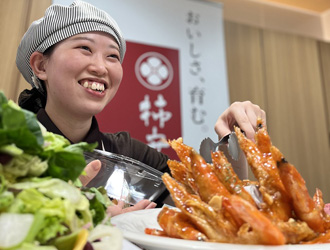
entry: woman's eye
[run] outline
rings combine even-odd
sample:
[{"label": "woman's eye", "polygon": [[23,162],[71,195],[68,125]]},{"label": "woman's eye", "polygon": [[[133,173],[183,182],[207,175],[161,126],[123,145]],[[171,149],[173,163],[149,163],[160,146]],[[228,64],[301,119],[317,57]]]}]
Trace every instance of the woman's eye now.
[{"label": "woman's eye", "polygon": [[112,54],[107,57],[109,57],[114,58],[118,60],[120,60],[120,59],[119,55],[115,54]]},{"label": "woman's eye", "polygon": [[84,50],[91,51],[91,49],[87,46],[80,46],[80,48]]}]

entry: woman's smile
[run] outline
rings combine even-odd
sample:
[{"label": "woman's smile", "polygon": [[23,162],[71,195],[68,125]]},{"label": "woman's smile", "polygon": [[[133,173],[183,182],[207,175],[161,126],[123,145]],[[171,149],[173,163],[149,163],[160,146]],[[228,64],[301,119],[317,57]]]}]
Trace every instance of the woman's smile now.
[{"label": "woman's smile", "polygon": [[84,80],[79,82],[81,86],[85,87],[84,88],[103,93],[106,88],[106,85],[105,84],[100,82],[87,80]]}]

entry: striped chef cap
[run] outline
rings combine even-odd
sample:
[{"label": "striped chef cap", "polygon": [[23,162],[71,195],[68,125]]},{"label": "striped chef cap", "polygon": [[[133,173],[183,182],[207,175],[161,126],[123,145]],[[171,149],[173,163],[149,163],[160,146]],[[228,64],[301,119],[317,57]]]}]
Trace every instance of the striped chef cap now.
[{"label": "striped chef cap", "polygon": [[79,0],[75,0],[70,6],[56,5],[51,5],[46,11],[44,17],[33,22],[23,37],[17,51],[16,64],[18,68],[26,80],[34,87],[39,88],[39,80],[34,75],[30,66],[30,57],[33,52],[38,51],[43,53],[51,46],[67,38],[77,34],[93,31],[100,31],[105,32],[113,36],[116,40],[119,46],[120,56],[120,60],[122,63],[126,49],[126,43],[118,26],[114,19],[110,15],[90,4]]}]

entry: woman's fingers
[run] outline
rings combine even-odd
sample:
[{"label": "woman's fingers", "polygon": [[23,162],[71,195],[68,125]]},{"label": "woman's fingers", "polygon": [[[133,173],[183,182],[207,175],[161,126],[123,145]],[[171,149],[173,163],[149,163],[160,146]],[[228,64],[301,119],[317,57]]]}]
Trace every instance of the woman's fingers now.
[{"label": "woman's fingers", "polygon": [[126,213],[127,212],[134,211],[144,209],[152,208],[156,207],[156,203],[152,202],[149,200],[142,200],[140,201],[136,204],[135,205],[124,209]]},{"label": "woman's fingers", "polygon": [[99,171],[101,167],[101,162],[99,160],[96,160],[92,161],[85,167],[84,172],[85,170],[85,175],[81,175],[79,178],[82,183],[83,186],[85,186],[96,176]]},{"label": "woman's fingers", "polygon": [[117,201],[119,202],[115,205],[108,206],[107,211],[107,213],[109,213],[111,217],[124,213],[124,209],[123,208],[125,204],[123,201]]},{"label": "woman's fingers", "polygon": [[123,201],[117,201],[119,202],[115,205],[110,206],[107,208],[107,212],[110,213],[111,216],[115,216],[120,214],[135,211],[145,209],[150,209],[155,208],[157,204],[148,200],[141,200],[141,201],[134,205],[126,208],[124,208],[125,204]]},{"label": "woman's fingers", "polygon": [[249,101],[243,102],[235,102],[227,109],[226,109],[218,119],[215,126],[215,130],[220,138],[228,134],[233,131],[233,127],[236,126],[240,127],[244,131],[246,135],[249,139],[254,139],[255,130],[256,130],[257,119],[259,118],[263,119],[264,123],[266,123],[266,114],[259,106],[254,104]]},{"label": "woman's fingers", "polygon": [[156,207],[158,205],[154,202],[150,202],[150,204],[144,209],[152,209]]}]

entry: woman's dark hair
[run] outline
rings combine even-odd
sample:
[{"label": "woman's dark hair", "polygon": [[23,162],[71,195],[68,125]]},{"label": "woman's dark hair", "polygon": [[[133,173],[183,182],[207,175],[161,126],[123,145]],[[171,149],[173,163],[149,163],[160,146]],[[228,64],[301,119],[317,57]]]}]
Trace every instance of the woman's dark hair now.
[{"label": "woman's dark hair", "polygon": [[[47,93],[45,83],[41,80],[39,78],[39,80],[41,84],[41,88],[37,89],[38,88],[26,89],[19,94],[18,102],[19,106],[30,111],[34,113],[37,113],[41,108],[45,108],[47,97]],[[54,45],[50,47],[42,54],[45,56],[50,57],[54,49],[55,45]]]},{"label": "woman's dark hair", "polygon": [[37,89],[35,88],[30,89],[32,90],[26,89],[20,93],[18,101],[19,106],[30,111],[34,113],[37,113],[41,108],[45,108],[46,102],[46,91],[43,93]]}]

